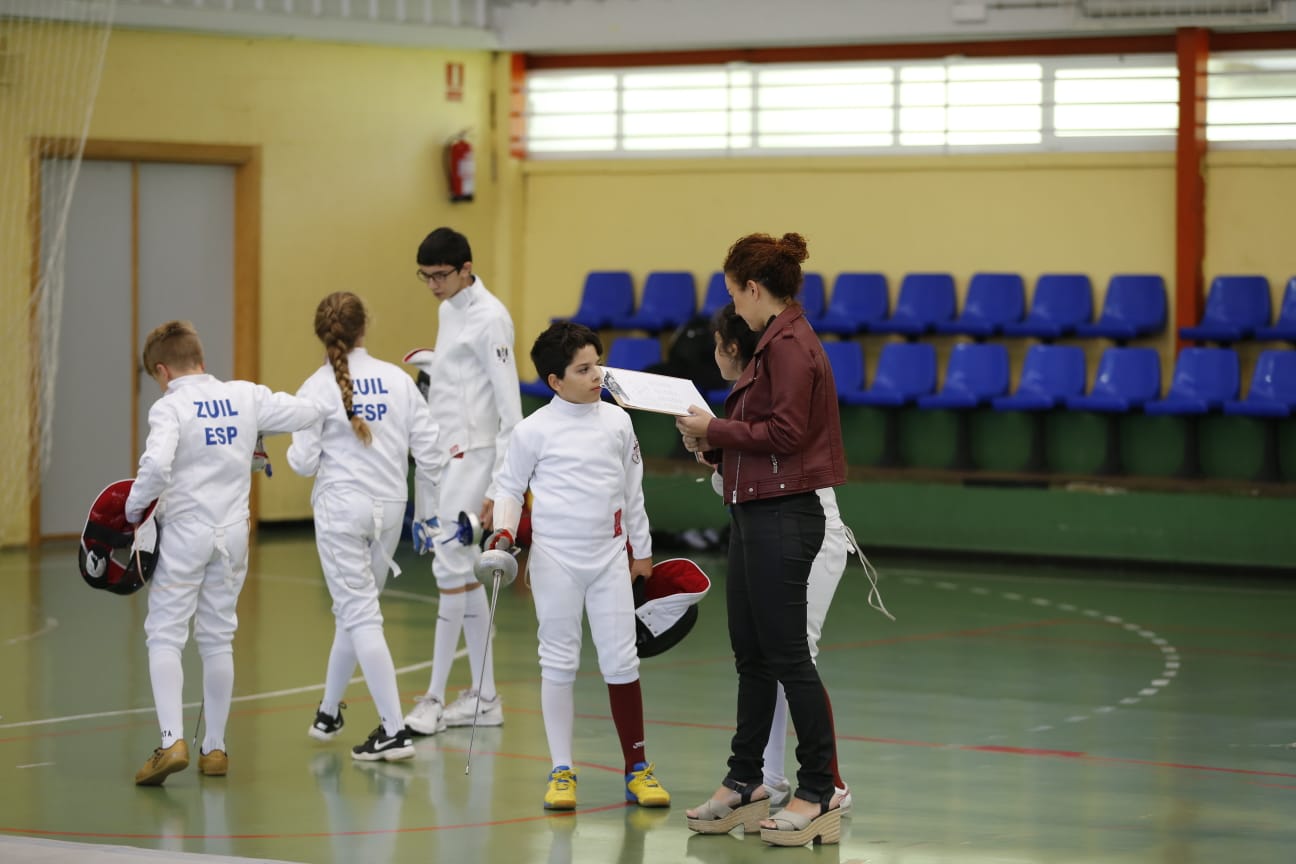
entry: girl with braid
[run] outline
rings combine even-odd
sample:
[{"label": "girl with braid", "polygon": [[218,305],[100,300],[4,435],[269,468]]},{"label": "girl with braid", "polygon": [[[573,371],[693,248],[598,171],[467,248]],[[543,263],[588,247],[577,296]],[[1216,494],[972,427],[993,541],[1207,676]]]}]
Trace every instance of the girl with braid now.
[{"label": "girl with braid", "polygon": [[324,695],[308,734],[320,741],[332,740],[343,727],[342,697],[358,661],[381,722],[365,742],[352,748],[353,759],[366,761],[410,759],[414,754],[413,740],[403,724],[394,666],[385,638],[378,598],[389,570],[401,574],[392,557],[399,540],[407,496],[408,456],[412,452],[416,465],[415,519],[429,518],[435,513],[438,471],[437,428],[429,419],[427,405],[412,378],[395,365],[371,357],[364,347],[367,318],[363,302],[351,292],[336,292],[324,298],[316,309],[314,328],[326,351],[326,361],[302,386],[297,394],[319,404],[322,420],[314,426],[295,434],[287,455],[291,468],[302,476],[315,476],[312,498],[317,546],[325,579],[332,597],[336,626],[327,669]]}]

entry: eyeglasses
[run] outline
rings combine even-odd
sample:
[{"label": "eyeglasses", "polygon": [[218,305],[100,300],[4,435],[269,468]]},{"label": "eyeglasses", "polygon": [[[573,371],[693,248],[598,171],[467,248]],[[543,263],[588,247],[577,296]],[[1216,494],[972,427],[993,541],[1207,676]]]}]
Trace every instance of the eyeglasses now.
[{"label": "eyeglasses", "polygon": [[462,267],[450,270],[437,272],[432,272],[426,271],[420,268],[416,270],[416,277],[421,283],[434,282],[439,285],[444,283],[452,274],[460,272]]}]

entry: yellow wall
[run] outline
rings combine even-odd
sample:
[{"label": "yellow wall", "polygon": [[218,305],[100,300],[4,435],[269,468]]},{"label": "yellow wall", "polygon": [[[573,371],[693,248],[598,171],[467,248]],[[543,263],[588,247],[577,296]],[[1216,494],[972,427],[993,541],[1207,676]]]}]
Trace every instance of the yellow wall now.
[{"label": "yellow wall", "polygon": [[[320,362],[321,350],[310,327],[315,303],[332,290],[354,290],[367,300],[373,319],[369,343],[374,354],[396,361],[408,349],[433,344],[437,301],[413,279],[417,244],[431,228],[450,223],[473,240],[477,267],[492,288],[509,301],[508,285],[493,281],[496,188],[490,176],[490,90],[494,67],[490,54],[125,31],[112,33],[90,137],[100,139],[257,145],[262,148],[261,281],[261,380],[272,388],[294,390]],[[449,204],[440,149],[452,132],[473,126],[479,168],[476,202]],[[270,440],[271,457],[283,468],[270,481],[260,480],[262,518],[308,517],[308,481],[294,476],[283,459],[286,437]],[[27,138],[70,134],[76,126],[43,110],[4,136],[0,150],[0,171],[26,173]],[[27,284],[25,264],[30,241],[24,238],[15,249],[2,249],[5,318],[21,314]],[[445,101],[445,62],[463,62],[466,86],[462,103]],[[25,422],[3,427],[0,448],[29,449]],[[6,526],[0,542],[22,542],[27,532],[25,504],[19,521]],[[7,492],[28,485],[15,478],[5,477]],[[51,44],[19,62],[55,51]]]},{"label": "yellow wall", "polygon": [[[628,269],[640,288],[645,274],[653,269],[684,269],[696,273],[700,297],[709,274],[720,267],[729,244],[744,233],[797,231],[808,237],[810,256],[805,268],[823,273],[829,285],[836,274],[850,269],[885,272],[894,298],[905,272],[933,270],[953,273],[961,295],[973,272],[1005,270],[1022,273],[1031,289],[1035,277],[1044,272],[1083,272],[1092,276],[1099,305],[1108,276],[1121,272],[1158,272],[1172,283],[1174,255],[1173,153],[1146,154],[967,156],[668,161],[534,162],[526,166],[525,288],[518,325],[521,340],[532,339],[552,315],[568,314],[576,308],[584,275],[590,269]],[[870,374],[877,354],[866,344]],[[938,340],[943,356],[952,340]],[[1152,342],[1169,352],[1169,339]]]}]

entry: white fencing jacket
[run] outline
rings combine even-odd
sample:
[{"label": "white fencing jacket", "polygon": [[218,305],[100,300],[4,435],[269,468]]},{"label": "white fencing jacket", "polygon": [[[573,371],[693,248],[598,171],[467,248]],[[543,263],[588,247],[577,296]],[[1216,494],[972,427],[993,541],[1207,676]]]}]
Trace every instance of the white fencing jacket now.
[{"label": "white fencing jacket", "polygon": [[396,365],[371,357],[364,348],[355,348],[347,355],[353,393],[353,409],[367,421],[373,440],[368,447],[356,436],[345,412],[332,365],[325,363],[303,383],[297,394],[321,406],[321,422],[294,433],[287,455],[290,467],[299,475],[316,477],[312,495],[312,506],[323,489],[336,484],[359,491],[376,501],[405,501],[407,497],[408,454],[413,453],[416,465],[415,488],[415,518],[420,520],[435,515],[437,475],[445,460],[439,449],[437,426],[429,420],[427,406],[413,379]]},{"label": "white fencing jacket", "polygon": [[556,397],[521,421],[513,431],[497,482],[496,511],[498,524],[516,535],[517,518],[528,485],[532,493],[532,531],[535,545],[577,557],[611,538],[622,537],[630,541],[635,559],[651,557],[652,549],[642,487],[643,465],[629,415],[618,406],[609,403],[577,404]]},{"label": "white fencing jacket", "polygon": [[149,408],[149,435],[136,478],[126,502],[126,519],[136,523],[149,503],[160,497],[158,514],[166,520],[194,517],[213,527],[224,527],[248,519],[252,456],[258,433],[291,432],[318,421],[319,411],[314,403],[246,381],[224,382],[204,372],[172,379],[163,395]]},{"label": "white fencing jacket", "polygon": [[[514,351],[515,332],[507,308],[487,290],[479,276],[475,281],[445,301],[439,307],[437,340],[429,372],[428,402],[432,419],[440,429],[440,441],[446,459],[474,449],[494,448],[495,460],[491,478],[497,477],[511,432],[521,419],[520,391]],[[494,498],[494,483],[487,489],[486,498]]]}]

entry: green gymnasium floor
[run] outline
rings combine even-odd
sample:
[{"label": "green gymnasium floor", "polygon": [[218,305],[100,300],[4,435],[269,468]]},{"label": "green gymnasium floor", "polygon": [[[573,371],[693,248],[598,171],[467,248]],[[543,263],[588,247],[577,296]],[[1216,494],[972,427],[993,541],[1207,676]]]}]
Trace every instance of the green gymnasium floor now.
[{"label": "green gymnasium floor", "polygon": [[[541,719],[532,608],[521,582],[502,593],[497,616],[496,668],[507,715],[504,727],[478,731],[471,773],[464,775],[467,728],[422,740],[411,763],[363,765],[347,755],[376,722],[363,683],[351,686],[345,733],[327,746],[308,739],[332,630],[329,602],[308,533],[263,532],[241,602],[228,778],[201,778],[193,765],[154,790],[133,787],[132,774],[157,743],[142,632],[145,601],[92,591],[80,583],[72,545],[0,554],[0,855],[2,861],[98,861],[105,845],[171,853],[105,856],[113,862],[187,860],[187,853],[306,862],[606,862],[648,864],[786,859],[849,862],[1286,862],[1296,860],[1296,588],[1292,577],[984,564],[919,563],[876,556],[893,624],[866,606],[867,584],[858,565],[848,570],[825,629],[820,665],[835,707],[841,762],[855,801],[839,847],[769,850],[754,836],[690,836],[682,811],[708,796],[723,773],[736,689],[724,626],[722,562],[699,558],[716,582],[694,633],[676,650],[643,663],[649,753],[676,802],[669,811],[643,811],[623,805],[620,757],[591,646],[577,688],[577,749],[581,806],[575,815],[551,816],[540,807],[548,761]],[[384,596],[387,632],[407,700],[425,687],[437,595],[425,564],[401,552],[405,573]],[[192,733],[199,687],[197,656],[186,652],[186,721]],[[451,687],[466,686],[468,663],[460,657]]]}]

